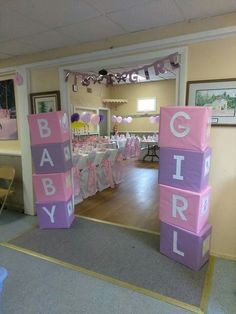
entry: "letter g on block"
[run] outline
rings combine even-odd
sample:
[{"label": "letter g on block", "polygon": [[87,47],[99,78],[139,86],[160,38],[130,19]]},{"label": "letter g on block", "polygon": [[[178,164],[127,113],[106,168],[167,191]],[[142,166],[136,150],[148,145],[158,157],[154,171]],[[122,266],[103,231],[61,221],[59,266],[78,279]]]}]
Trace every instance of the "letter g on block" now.
[{"label": "letter g on block", "polygon": [[[176,130],[174,124],[176,119],[179,119],[177,118],[182,117],[186,119],[186,120],[190,120],[190,116],[185,112],[181,111],[177,112],[172,116],[172,117],[170,121],[170,129],[172,133],[174,136],[179,138],[187,136],[190,130],[190,128],[188,126],[181,124],[178,125],[178,130]],[[183,130],[181,133],[179,130]]]}]

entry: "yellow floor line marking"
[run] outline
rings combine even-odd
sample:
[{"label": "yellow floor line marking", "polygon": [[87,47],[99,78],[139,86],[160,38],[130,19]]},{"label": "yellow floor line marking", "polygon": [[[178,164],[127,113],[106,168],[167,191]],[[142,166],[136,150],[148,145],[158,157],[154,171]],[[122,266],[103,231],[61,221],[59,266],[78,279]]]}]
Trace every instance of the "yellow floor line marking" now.
[{"label": "yellow floor line marking", "polygon": [[215,257],[214,256],[210,256],[207,272],[205,279],[204,285],[202,293],[202,299],[201,297],[200,307],[205,314],[207,312],[207,308],[210,294],[212,280],[214,268],[215,261]]},{"label": "yellow floor line marking", "polygon": [[78,214],[74,215],[79,218],[81,218],[89,220],[96,222],[102,223],[115,226],[124,228],[137,231],[143,232],[155,235],[160,235],[160,233],[158,232],[153,231],[136,227],[130,225],[126,225],[117,223],[115,223],[108,221],[104,220],[100,220],[98,219],[85,216]]}]

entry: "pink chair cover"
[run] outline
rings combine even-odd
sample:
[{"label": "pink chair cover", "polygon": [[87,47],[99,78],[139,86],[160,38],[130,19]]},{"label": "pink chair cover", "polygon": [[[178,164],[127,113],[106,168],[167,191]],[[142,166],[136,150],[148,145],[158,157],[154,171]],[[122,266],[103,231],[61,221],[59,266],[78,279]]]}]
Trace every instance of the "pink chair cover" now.
[{"label": "pink chair cover", "polygon": [[94,163],[90,161],[89,160],[87,164],[88,170],[88,190],[89,196],[91,196],[95,194],[96,194],[97,191],[96,186],[96,167]]},{"label": "pink chair cover", "polygon": [[80,171],[78,167],[76,166],[74,166],[73,169],[73,176],[74,190],[74,194],[75,196],[79,196],[80,194],[80,186],[79,181]]},{"label": "pink chair cover", "polygon": [[135,141],[135,156],[138,157],[140,156],[141,152],[141,147],[140,142],[138,138],[136,138]]},{"label": "pink chair cover", "polygon": [[109,183],[110,187],[113,188],[114,188],[114,184],[112,175],[111,160],[109,159],[105,159],[102,161],[102,165],[104,168],[105,180],[106,178],[107,183]]},{"label": "pink chair cover", "polygon": [[117,184],[121,183],[123,179],[124,165],[123,160],[123,156],[121,151],[118,151],[117,155],[116,156],[114,167],[114,180],[116,184]]}]

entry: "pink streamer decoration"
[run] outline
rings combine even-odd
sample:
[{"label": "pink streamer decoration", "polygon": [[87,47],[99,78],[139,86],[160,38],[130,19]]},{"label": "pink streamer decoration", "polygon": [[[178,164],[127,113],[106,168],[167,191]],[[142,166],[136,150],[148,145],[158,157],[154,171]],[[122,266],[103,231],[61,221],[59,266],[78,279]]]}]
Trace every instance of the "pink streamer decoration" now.
[{"label": "pink streamer decoration", "polygon": [[14,81],[17,86],[19,86],[23,84],[23,77],[17,72],[14,78]]},{"label": "pink streamer decoration", "polygon": [[107,183],[109,183],[110,187],[113,188],[114,188],[114,184],[112,176],[111,161],[110,159],[106,159],[102,161],[102,165],[104,166],[104,170],[105,176]]},{"label": "pink streamer decoration", "polygon": [[94,195],[96,192],[96,167],[94,163],[89,161],[87,165],[88,169],[88,191],[90,195]]}]

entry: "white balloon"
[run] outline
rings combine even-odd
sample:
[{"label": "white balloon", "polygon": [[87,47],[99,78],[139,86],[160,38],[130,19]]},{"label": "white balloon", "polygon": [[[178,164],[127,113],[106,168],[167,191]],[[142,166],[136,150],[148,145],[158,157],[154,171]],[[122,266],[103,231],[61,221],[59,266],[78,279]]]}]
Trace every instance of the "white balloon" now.
[{"label": "white balloon", "polygon": [[132,117],[128,117],[127,120],[128,123],[130,123],[134,120],[133,119]]}]

